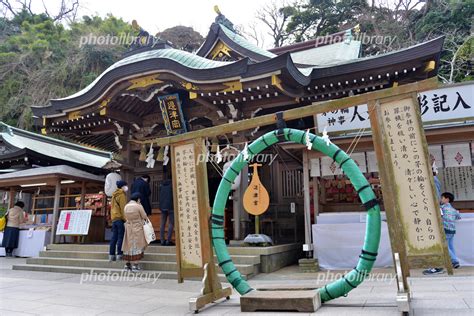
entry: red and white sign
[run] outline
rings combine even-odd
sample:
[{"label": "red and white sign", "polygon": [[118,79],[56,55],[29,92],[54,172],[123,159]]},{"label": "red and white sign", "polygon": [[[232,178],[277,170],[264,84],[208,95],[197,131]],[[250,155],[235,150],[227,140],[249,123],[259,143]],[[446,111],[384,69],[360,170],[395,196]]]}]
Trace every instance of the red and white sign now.
[{"label": "red and white sign", "polygon": [[56,233],[56,235],[87,235],[89,228],[92,214],[92,210],[65,210],[61,212]]}]

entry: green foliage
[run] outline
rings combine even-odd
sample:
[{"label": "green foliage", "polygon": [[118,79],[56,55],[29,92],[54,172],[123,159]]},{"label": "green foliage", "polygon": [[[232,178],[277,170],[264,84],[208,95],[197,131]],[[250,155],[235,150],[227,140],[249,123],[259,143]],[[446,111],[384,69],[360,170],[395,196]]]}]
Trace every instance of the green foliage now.
[{"label": "green foliage", "polygon": [[375,36],[381,36],[385,39],[376,43],[369,43],[363,44],[362,56],[367,56],[397,50],[441,36],[445,37],[444,51],[441,56],[439,75],[440,79],[445,82],[457,82],[472,79],[473,38],[471,34],[473,29],[474,1],[470,0],[432,0],[420,2],[416,4],[409,1],[397,0],[387,2],[379,1],[370,1],[371,6],[364,0],[298,0],[294,5],[285,8],[294,10],[285,32],[294,34],[293,41],[297,42],[333,33],[347,29],[359,24],[361,29],[368,37]]},{"label": "green foliage", "polygon": [[124,33],[134,35],[134,31],[131,26],[122,20],[110,15],[105,18],[85,16],[80,22],[75,22],[66,27],[59,23],[54,22],[44,14],[32,15],[22,10],[13,19],[0,18],[0,79],[2,83],[0,87],[0,120],[12,125],[27,129],[31,127],[32,121],[30,106],[47,104],[50,99],[64,97],[76,92],[89,84],[108,67],[120,58],[127,47],[125,42],[117,45],[81,45],[81,37],[94,36],[119,36]]},{"label": "green foliage", "polygon": [[294,37],[294,41],[298,42],[337,32],[341,26],[356,22],[358,17],[366,10],[368,6],[366,0],[342,0],[338,1],[330,0],[310,0],[297,3],[290,7],[284,8],[287,12],[292,13],[290,21],[287,26],[287,33],[291,33]]}]

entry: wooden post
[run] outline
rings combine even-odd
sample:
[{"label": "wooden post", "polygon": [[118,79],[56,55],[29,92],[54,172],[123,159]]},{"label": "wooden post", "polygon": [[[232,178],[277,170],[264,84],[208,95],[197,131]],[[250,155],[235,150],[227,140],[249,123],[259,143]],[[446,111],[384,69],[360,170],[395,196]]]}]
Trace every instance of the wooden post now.
[{"label": "wooden post", "polygon": [[303,150],[303,182],[304,204],[304,212],[305,234],[305,243],[303,247],[304,251],[310,252],[313,250],[311,227],[310,201],[309,182],[309,167],[308,152],[305,147]]},{"label": "wooden post", "polygon": [[317,224],[317,217],[319,214],[319,186],[317,177],[313,177],[313,195],[314,213],[314,223]]},{"label": "wooden post", "polygon": [[61,179],[57,179],[57,181],[55,187],[54,203],[53,208],[53,217],[52,228],[50,244],[54,244],[56,239],[57,222],[59,218],[59,208],[61,189]]},{"label": "wooden post", "polygon": [[[375,101],[368,102],[368,109],[371,125],[374,148],[377,159],[381,185],[382,186],[384,203],[388,226],[389,236],[391,244],[393,261],[395,263],[394,253],[398,253],[400,257],[400,264],[402,272],[403,280],[398,280],[403,282],[403,288],[397,289],[404,292],[409,290],[407,279],[410,275],[403,237],[403,228],[401,222],[397,218],[395,207],[395,199],[392,193],[392,182],[393,176],[388,171],[387,162],[384,155],[382,136],[380,131],[381,123],[376,111],[376,105]],[[396,285],[400,285],[399,281]]]},{"label": "wooden post", "polygon": [[84,181],[82,181],[81,186],[80,203],[80,209],[83,210],[84,210],[85,206],[85,202],[86,188],[86,182]]},{"label": "wooden post", "polygon": [[15,199],[16,191],[13,187],[10,187],[9,194],[9,199],[8,208],[12,208],[13,207],[15,203]]}]

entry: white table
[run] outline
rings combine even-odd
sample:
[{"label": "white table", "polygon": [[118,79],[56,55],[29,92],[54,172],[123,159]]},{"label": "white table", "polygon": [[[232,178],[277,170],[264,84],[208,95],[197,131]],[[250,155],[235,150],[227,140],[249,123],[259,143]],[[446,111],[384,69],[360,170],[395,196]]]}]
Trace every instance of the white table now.
[{"label": "white table", "polygon": [[[318,258],[320,267],[324,269],[345,269],[352,268],[356,265],[364,240],[366,223],[354,223],[328,224],[318,224],[312,225],[313,241],[315,252],[315,257]],[[456,223],[457,231],[454,240],[456,254],[460,262],[461,266],[474,266],[474,218],[467,217],[462,219]],[[381,239],[377,259],[375,263],[375,267],[380,267],[393,266],[387,223],[382,221],[381,232]]]},{"label": "white table", "polygon": [[[34,230],[30,232],[27,230],[20,230],[18,248],[15,249],[13,253],[14,256],[23,257],[35,257],[39,256],[39,252],[44,250],[44,247],[49,243],[50,239],[50,232],[42,230]],[[5,248],[0,247],[0,256],[5,256]],[[0,232],[0,246],[3,239],[3,232]]]}]

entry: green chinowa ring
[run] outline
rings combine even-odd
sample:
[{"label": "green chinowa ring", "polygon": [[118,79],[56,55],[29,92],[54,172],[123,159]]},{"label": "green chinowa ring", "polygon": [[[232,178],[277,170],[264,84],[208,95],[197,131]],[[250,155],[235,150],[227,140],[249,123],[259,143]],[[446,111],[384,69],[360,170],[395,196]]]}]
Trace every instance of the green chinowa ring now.
[{"label": "green chinowa ring", "polygon": [[[367,210],[367,223],[364,244],[356,267],[341,278],[319,289],[322,303],[341,296],[346,296],[348,292],[357,287],[370,272],[375,262],[379,245],[381,228],[380,208],[375,195],[370,185],[354,161],[344,152],[332,143],[327,144],[322,138],[310,133],[309,135],[313,150],[319,151],[332,158],[339,165],[350,180]],[[286,128],[270,132],[260,137],[248,146],[248,160],[244,160],[242,153],[237,156],[225,173],[218,189],[214,202],[211,219],[211,225],[213,244],[219,265],[222,269],[228,281],[236,291],[243,295],[253,290],[237,270],[229,254],[225,243],[223,226],[224,222],[224,210],[233,181],[252,157],[261,152],[268,147],[282,141],[292,141],[297,143],[306,144],[304,131]]]}]

